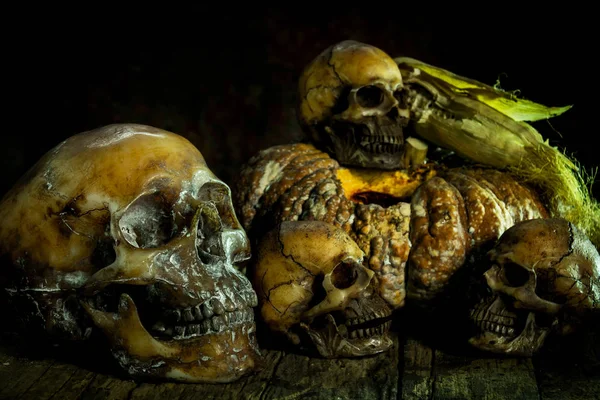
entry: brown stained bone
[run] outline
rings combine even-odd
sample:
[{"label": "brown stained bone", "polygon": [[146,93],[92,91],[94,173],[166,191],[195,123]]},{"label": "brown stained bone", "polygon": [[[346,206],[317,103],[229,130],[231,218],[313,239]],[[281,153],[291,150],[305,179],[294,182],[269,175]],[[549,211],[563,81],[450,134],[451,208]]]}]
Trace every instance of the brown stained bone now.
[{"label": "brown stained bone", "polygon": [[129,375],[143,379],[151,377],[184,381],[226,382],[253,371],[260,356],[254,338],[255,327],[251,307],[256,306],[256,296],[248,280],[233,266],[249,258],[249,242],[234,213],[229,188],[210,171],[198,149],[181,136],[152,127],[132,124],[115,124],[73,136],[49,151],[0,202],[0,254],[5,262],[0,267],[2,306],[23,320],[26,333],[36,324],[56,340],[86,340],[94,329],[104,334],[117,361]]},{"label": "brown stained bone", "polygon": [[474,347],[493,352],[522,355],[531,355],[540,349],[548,335],[554,333],[564,334],[574,331],[583,319],[600,309],[600,255],[588,238],[574,225],[563,219],[535,219],[518,223],[505,232],[490,253],[491,266],[485,273],[487,284],[494,294],[482,300],[471,313],[472,319],[480,332],[469,341]]},{"label": "brown stained bone", "polygon": [[372,84],[379,83],[393,91],[402,87],[402,78],[394,60],[381,50],[375,47],[355,41],[344,41],[328,48],[315,58],[304,70],[299,83],[299,94],[301,99],[300,110],[300,119],[303,124],[310,125],[321,122],[331,115],[331,111],[346,86],[358,88]]},{"label": "brown stained bone", "polygon": [[292,343],[306,345],[299,334],[301,330],[311,339],[313,345],[323,357],[354,357],[377,353],[387,350],[393,344],[388,336],[390,308],[374,290],[374,272],[363,265],[364,254],[352,239],[339,227],[320,221],[285,221],[264,236],[258,245],[253,267],[253,282],[258,295],[261,314],[265,322],[273,331],[287,336]]},{"label": "brown stained bone", "polygon": [[316,146],[331,154],[343,165],[392,169],[405,167],[403,127],[408,123],[409,110],[398,99],[403,88],[402,77],[394,60],[378,48],[363,43],[347,40],[326,49],[307,66],[301,76],[299,84],[299,120],[305,131]]}]

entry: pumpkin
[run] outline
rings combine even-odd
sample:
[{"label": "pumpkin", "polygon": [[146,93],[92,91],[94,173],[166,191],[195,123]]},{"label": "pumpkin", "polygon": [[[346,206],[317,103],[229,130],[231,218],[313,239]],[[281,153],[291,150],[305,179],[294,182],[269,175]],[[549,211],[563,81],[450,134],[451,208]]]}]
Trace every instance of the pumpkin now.
[{"label": "pumpkin", "polygon": [[343,167],[326,153],[319,150],[311,144],[300,143],[275,146],[261,151],[247,162],[234,185],[234,206],[243,226],[255,244],[282,221],[322,221],[338,226],[349,235],[366,255],[366,265],[375,272],[381,296],[394,308],[403,307],[407,296],[422,301],[432,300],[443,292],[450,278],[465,262],[470,253],[486,251],[506,229],[523,220],[548,217],[548,212],[534,191],[507,173],[484,167],[447,168],[433,163],[406,170],[383,170]]}]

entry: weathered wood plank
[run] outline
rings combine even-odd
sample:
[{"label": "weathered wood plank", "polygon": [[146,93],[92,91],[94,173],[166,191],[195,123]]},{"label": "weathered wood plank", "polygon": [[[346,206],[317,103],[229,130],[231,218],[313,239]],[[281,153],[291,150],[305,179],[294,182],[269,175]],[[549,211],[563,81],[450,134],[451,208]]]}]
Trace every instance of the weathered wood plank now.
[{"label": "weathered wood plank", "polygon": [[89,371],[85,369],[76,367],[74,374],[70,378],[50,399],[53,400],[73,400],[80,399],[80,396],[95,377],[96,373]]},{"label": "weathered wood plank", "polygon": [[19,397],[25,393],[53,364],[53,360],[36,360],[18,357],[7,354],[3,354],[0,363],[0,399],[14,399]]},{"label": "weathered wood plank", "polygon": [[534,359],[541,396],[542,400],[584,400],[600,399],[600,321],[596,327],[576,335],[549,342]]},{"label": "weathered wood plank", "polygon": [[458,356],[435,350],[433,365],[434,366],[433,399],[488,399],[535,400],[540,399],[533,365],[531,358],[478,358],[466,356]]},{"label": "weathered wood plank", "polygon": [[97,374],[85,388],[83,392],[80,395],[79,399],[84,400],[127,400],[131,392],[137,385],[134,381],[128,380],[122,380],[114,377],[101,374]]},{"label": "weathered wood plank", "polygon": [[195,399],[284,399],[291,398],[314,399],[469,399],[536,399],[547,400],[600,399],[600,338],[597,334],[586,338],[577,336],[550,344],[534,359],[502,358],[450,349],[441,350],[430,347],[430,343],[409,339],[402,345],[396,337],[394,347],[386,353],[361,359],[345,360],[328,360],[271,350],[265,352],[265,364],[262,370],[230,384],[139,383],[110,375],[107,369],[97,369],[68,363],[37,352],[27,352],[29,359],[8,343],[0,343],[0,399],[52,399],[56,400],[93,399],[170,399],[174,400]]},{"label": "weathered wood plank", "polygon": [[236,398],[249,400],[252,399],[260,399],[265,390],[273,378],[277,367],[281,361],[284,355],[282,352],[276,351],[267,351],[265,359],[265,367],[259,374],[248,377],[243,384]]},{"label": "weathered wood plank", "polygon": [[130,395],[130,399],[142,399],[146,400],[163,399],[177,400],[182,398],[181,396],[187,385],[178,383],[161,383],[157,384],[147,383],[141,383],[138,387],[134,388]]},{"label": "weathered wood plank", "polygon": [[276,369],[275,374],[261,397],[261,399],[352,399],[397,399],[398,393],[399,371],[398,367],[399,359],[398,354],[399,348],[397,338],[394,338],[394,346],[387,352],[374,356],[357,359],[347,359],[329,360],[304,356],[296,354],[285,354]]},{"label": "weathered wood plank", "polygon": [[411,400],[429,399],[433,391],[433,355],[434,351],[429,347],[413,339],[407,339],[404,344],[403,351],[402,385],[401,389],[402,399]]},{"label": "weathered wood plank", "polygon": [[265,388],[272,377],[276,366],[282,357],[282,353],[275,351],[265,351],[264,367],[256,373],[229,384],[191,384],[163,383],[151,384],[145,383],[140,385],[131,392],[130,399],[156,400],[163,399],[178,400],[200,398],[204,400],[221,399],[259,399]]},{"label": "weathered wood plank", "polygon": [[44,374],[19,398],[24,399],[46,400],[52,398],[71,378],[78,369],[76,366],[62,363],[57,363],[49,367]]}]

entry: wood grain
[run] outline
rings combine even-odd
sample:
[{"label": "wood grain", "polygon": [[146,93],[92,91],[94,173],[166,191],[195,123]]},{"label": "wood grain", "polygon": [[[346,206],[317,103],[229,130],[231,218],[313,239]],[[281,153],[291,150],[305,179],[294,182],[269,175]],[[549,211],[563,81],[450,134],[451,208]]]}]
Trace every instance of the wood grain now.
[{"label": "wood grain", "polygon": [[444,350],[414,338],[394,337],[394,346],[385,353],[365,358],[329,360],[278,350],[263,350],[265,362],[262,369],[231,384],[194,384],[155,382],[136,382],[110,373],[110,369],[89,367],[95,363],[79,364],[52,357],[51,353],[32,356],[30,352],[24,352],[11,340],[0,339],[0,399],[112,400],[191,399],[242,399],[246,400],[289,399],[409,399],[486,399],[493,400],[502,399],[547,400],[600,399],[600,341],[596,332],[574,336],[574,340],[550,342],[548,348],[534,358],[509,358]]}]

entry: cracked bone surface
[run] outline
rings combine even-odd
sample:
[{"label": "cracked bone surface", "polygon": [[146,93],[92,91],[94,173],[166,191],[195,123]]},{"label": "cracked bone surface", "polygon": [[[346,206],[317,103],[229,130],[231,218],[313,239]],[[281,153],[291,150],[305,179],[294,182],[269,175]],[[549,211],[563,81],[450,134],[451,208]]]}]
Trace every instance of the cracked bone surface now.
[{"label": "cracked bone surface", "polygon": [[572,332],[589,314],[600,309],[600,255],[588,238],[573,224],[563,219],[535,219],[517,224],[504,233],[489,254],[492,265],[484,274],[492,295],[484,298],[471,311],[471,318],[479,333],[469,340],[474,347],[490,352],[530,356],[541,348],[547,336],[553,333],[564,334]]},{"label": "cracked bone surface", "polygon": [[404,144],[405,140],[403,130],[408,121],[409,113],[408,107],[400,102],[403,85],[402,77],[395,61],[380,49],[366,44],[354,41],[343,41],[326,49],[311,62],[302,73],[299,84],[299,120],[315,144],[323,150],[328,152],[343,165],[388,169],[405,168]]},{"label": "cracked bone surface", "polygon": [[126,373],[137,378],[158,378],[191,382],[229,382],[254,370],[260,356],[256,341],[252,307],[257,305],[256,295],[249,281],[235,266],[249,258],[249,242],[234,213],[229,188],[210,171],[198,149],[181,136],[149,126],[130,124],[114,124],[73,136],[49,151],[4,197],[0,206],[0,252],[6,262],[0,269],[1,298],[30,332],[36,328],[52,337],[74,341],[85,341],[95,329],[104,334],[115,358]]},{"label": "cracked bone surface", "polygon": [[376,287],[374,273],[362,265],[364,254],[352,239],[339,227],[320,221],[286,221],[265,235],[258,245],[256,261],[253,267],[253,283],[258,296],[261,315],[266,324],[274,331],[285,335],[295,345],[311,346],[302,339],[307,336],[321,355],[328,358],[361,356],[386,351],[393,344],[388,336],[391,309],[374,288]]}]

